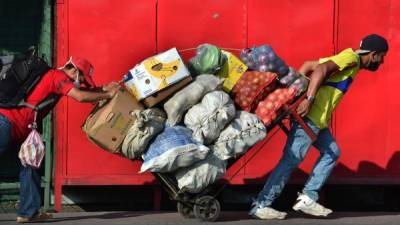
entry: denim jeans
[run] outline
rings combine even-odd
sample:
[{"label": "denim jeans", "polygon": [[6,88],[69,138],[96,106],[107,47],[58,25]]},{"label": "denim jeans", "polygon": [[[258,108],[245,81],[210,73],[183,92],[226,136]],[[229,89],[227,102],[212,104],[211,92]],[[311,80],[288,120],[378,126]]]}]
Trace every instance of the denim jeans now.
[{"label": "denim jeans", "polygon": [[[38,213],[41,205],[41,195],[40,176],[34,168],[28,166],[26,167],[22,166],[18,157],[15,157],[19,169],[20,189],[20,200],[19,207],[17,213],[20,216],[27,217],[31,217]],[[16,155],[18,154],[20,145],[12,144],[11,137],[11,125],[7,118],[0,114],[0,155],[7,150],[13,151]]]},{"label": "denim jeans", "polygon": [[292,126],[285,146],[283,155],[278,164],[268,178],[255,203],[260,207],[266,207],[271,206],[274,200],[280,195],[292,172],[303,160],[312,145],[318,149],[320,153],[320,155],[302,191],[305,194],[315,201],[318,201],[318,193],[321,188],[331,173],[340,154],[340,151],[334,138],[328,128],[320,129],[312,122],[308,119],[304,119],[307,124],[318,137],[314,143],[298,123],[292,120]]}]

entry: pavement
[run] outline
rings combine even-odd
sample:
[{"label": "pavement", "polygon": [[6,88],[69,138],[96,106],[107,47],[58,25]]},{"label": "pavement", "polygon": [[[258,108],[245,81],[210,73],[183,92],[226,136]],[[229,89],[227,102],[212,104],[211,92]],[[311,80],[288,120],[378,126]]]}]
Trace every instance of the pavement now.
[{"label": "pavement", "polygon": [[[237,211],[221,212],[219,220],[215,222],[202,222],[195,219],[186,219],[182,217],[176,212],[137,212],[120,211],[116,212],[66,212],[54,214],[54,218],[51,222],[39,223],[33,223],[47,225],[51,224],[60,225],[69,225],[73,224],[86,225],[149,225],[200,225],[212,224],[216,225],[223,224],[236,225],[234,224],[255,225],[261,224],[286,225],[371,225],[375,224],[380,225],[400,225],[400,212],[334,212],[331,217],[323,219],[309,217],[303,214],[295,212],[289,212],[288,218],[284,220],[272,220],[266,221],[253,219],[247,215],[247,212],[241,211]],[[17,224],[15,221],[15,214],[9,213],[4,213],[0,215],[0,225],[10,225]]]}]

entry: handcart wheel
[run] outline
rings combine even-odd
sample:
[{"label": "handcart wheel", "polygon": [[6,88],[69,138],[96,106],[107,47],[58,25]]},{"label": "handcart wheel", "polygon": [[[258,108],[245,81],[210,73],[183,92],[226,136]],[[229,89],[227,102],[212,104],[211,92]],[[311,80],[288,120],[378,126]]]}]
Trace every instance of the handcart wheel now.
[{"label": "handcart wheel", "polygon": [[203,221],[209,221],[211,222],[217,220],[219,216],[220,212],[220,204],[218,200],[211,196],[206,195],[198,198],[197,198],[193,209],[195,217]]},{"label": "handcart wheel", "polygon": [[179,202],[177,202],[177,208],[178,212],[182,217],[187,218],[195,218],[194,212],[193,211],[193,207],[190,206],[186,204]]}]

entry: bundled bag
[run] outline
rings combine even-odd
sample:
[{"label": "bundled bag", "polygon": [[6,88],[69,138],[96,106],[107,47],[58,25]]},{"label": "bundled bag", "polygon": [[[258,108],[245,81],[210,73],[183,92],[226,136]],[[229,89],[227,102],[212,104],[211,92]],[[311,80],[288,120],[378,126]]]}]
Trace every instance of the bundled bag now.
[{"label": "bundled bag", "polygon": [[270,45],[263,45],[259,47],[247,48],[242,50],[240,56],[242,60],[250,69],[262,72],[266,72],[268,71],[277,73],[279,77],[281,77],[287,74],[289,70],[288,66],[285,63],[273,50]]},{"label": "bundled bag", "polygon": [[122,153],[126,158],[133,159],[140,157],[145,151],[150,141],[159,133],[164,129],[164,125],[166,118],[165,112],[155,108],[151,108],[143,111],[135,111],[136,120],[133,125],[129,130],[123,142],[122,147]]},{"label": "bundled bag", "polygon": [[296,96],[298,96],[302,94],[306,89],[307,91],[308,83],[308,79],[297,71],[291,67],[289,67],[289,71],[288,74],[280,78],[279,77],[279,81],[283,86],[295,89],[296,91]]},{"label": "bundled bag", "polygon": [[233,101],[230,99],[229,95],[222,91],[213,91],[204,96],[201,103],[194,106],[189,110],[185,116],[184,121],[185,125],[193,131],[193,138],[197,141],[206,145],[211,143],[217,139],[219,135],[221,130],[234,118],[236,112]]},{"label": "bundled bag", "polygon": [[276,86],[276,74],[269,72],[248,71],[243,75],[233,89],[231,95],[237,105],[242,109],[249,112],[254,110],[259,101],[265,98]]},{"label": "bundled bag", "polygon": [[203,145],[196,143],[192,138],[192,133],[190,129],[180,126],[171,127],[167,126],[162,133],[160,133],[150,145],[143,158],[144,160],[140,172],[150,171],[155,172],[172,172],[179,168],[189,166],[196,162],[205,158],[209,152],[209,148]]},{"label": "bundled bag", "polygon": [[209,74],[215,74],[219,72],[222,67],[226,59],[219,48],[213,45],[209,44],[203,44],[197,47],[196,56],[190,59],[188,65],[189,70],[192,75]]},{"label": "bundled bag", "polygon": [[182,190],[186,191],[190,193],[198,193],[208,186],[224,176],[226,172],[226,162],[218,157],[216,154],[212,153],[207,156],[206,159],[198,162],[189,167],[180,169],[176,171],[175,176],[178,183],[178,187]]},{"label": "bundled bag", "polygon": [[222,160],[227,160],[230,158],[246,153],[248,149],[257,143],[265,138],[267,133],[266,128],[260,119],[254,114],[243,111],[237,111],[235,118],[221,133],[219,137],[211,148]]},{"label": "bundled bag", "polygon": [[278,79],[280,83],[286,87],[289,87],[294,81],[300,77],[301,77],[300,73],[291,67],[289,67],[289,71],[286,75],[281,77]]},{"label": "bundled bag", "polygon": [[305,76],[302,75],[294,81],[289,87],[289,89],[295,89],[296,91],[296,96],[300,96],[302,93],[306,91],[308,87],[309,81]]},{"label": "bundled bag", "polygon": [[40,168],[40,166],[45,154],[45,147],[42,139],[40,134],[39,133],[36,129],[37,128],[36,121],[36,112],[35,114],[35,121],[29,126],[32,130],[31,132],[21,146],[18,155],[22,165],[26,167],[29,166],[36,168]]},{"label": "bundled bag", "polygon": [[167,113],[168,117],[168,123],[170,126],[174,126],[180,122],[185,112],[191,107],[200,102],[203,97],[208,93],[212,91],[222,89],[222,85],[223,81],[213,75],[205,74],[196,77],[194,82],[193,82],[177,93],[164,104],[164,109]]}]

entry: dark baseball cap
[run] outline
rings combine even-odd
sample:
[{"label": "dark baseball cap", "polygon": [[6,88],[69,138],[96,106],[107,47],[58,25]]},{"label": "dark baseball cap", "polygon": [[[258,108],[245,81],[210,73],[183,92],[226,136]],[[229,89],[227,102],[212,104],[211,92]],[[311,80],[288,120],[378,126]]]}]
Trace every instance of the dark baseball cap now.
[{"label": "dark baseball cap", "polygon": [[358,51],[358,53],[367,53],[375,51],[375,52],[379,53],[383,52],[387,52],[389,49],[388,43],[386,39],[383,37],[379,35],[375,34],[370,34],[363,38],[360,44],[360,48]]}]

